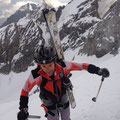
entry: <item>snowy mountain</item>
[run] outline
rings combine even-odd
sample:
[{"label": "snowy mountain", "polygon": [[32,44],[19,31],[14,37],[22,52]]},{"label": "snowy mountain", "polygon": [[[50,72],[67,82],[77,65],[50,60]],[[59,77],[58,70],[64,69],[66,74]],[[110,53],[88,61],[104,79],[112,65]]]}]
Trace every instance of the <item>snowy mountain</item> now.
[{"label": "snowy mountain", "polygon": [[[100,18],[100,15],[98,11],[100,3],[100,1],[96,0],[72,0],[67,6],[59,8],[57,12],[57,18],[59,27],[60,35],[63,44],[64,50],[64,51],[71,50],[77,50],[77,55],[96,55],[97,57],[101,57],[108,53],[110,53],[116,55],[119,51],[120,44],[119,39],[119,27],[119,17],[120,6],[119,1],[113,2],[112,6],[110,7],[108,13],[107,11],[103,19]],[[18,73],[27,70],[29,66],[31,66],[34,64],[33,59],[33,54],[34,50],[39,44],[46,43],[48,44],[50,39],[50,35],[46,26],[46,24],[43,18],[42,12],[43,6],[39,5],[38,6],[34,5],[27,4],[27,5],[22,7],[19,11],[23,11],[25,10],[32,11],[32,13],[28,14],[24,17],[23,17],[17,21],[19,22],[12,23],[5,26],[0,29],[0,72],[6,74],[10,73],[10,71],[13,71]],[[72,60],[73,59],[75,58],[76,54],[72,56]],[[35,7],[30,7],[33,6]]]},{"label": "snowy mountain", "polygon": [[[119,27],[120,29],[119,23],[120,15],[119,17],[120,8],[119,3],[120,1],[113,2],[113,3],[106,13],[106,15],[103,10],[102,12],[101,10],[102,14],[105,14],[102,20],[100,17],[101,14],[97,11],[100,10],[100,4],[105,4],[103,1],[93,0],[87,0],[81,4],[78,4],[82,1],[76,0],[74,1],[70,2],[72,3],[70,4],[68,4],[63,11],[63,13],[60,18],[60,22],[61,22],[60,26],[61,30],[60,32],[61,38],[63,41],[64,46],[65,50],[68,48],[72,50],[78,48],[78,55],[80,54],[82,55],[87,54],[88,56],[92,55],[96,55],[97,57],[101,57],[106,54],[109,53],[115,54],[118,53],[120,45],[118,41],[119,41],[120,36],[119,35]],[[71,5],[73,6],[73,9],[71,9]],[[106,5],[108,3],[110,2],[106,2]]]},{"label": "snowy mountain", "polygon": [[27,15],[31,14],[37,9],[37,5],[35,4],[28,4],[30,3],[27,4],[23,6],[12,15],[3,23],[0,27],[3,27],[9,24],[13,23],[18,22],[18,20],[26,16]]},{"label": "snowy mountain", "polygon": [[119,15],[120,7],[120,2],[119,0],[113,4],[105,16],[104,19],[97,24],[96,29],[95,28],[93,35],[94,33],[94,39],[96,40],[97,48],[96,48],[98,53],[98,57],[100,57],[107,53],[113,54],[115,55],[119,53],[120,47],[120,29],[119,31],[120,25],[119,27],[120,19],[120,13]]},{"label": "snowy mountain", "polygon": [[[13,71],[20,72],[26,70],[31,63],[32,65],[32,60],[33,60],[32,56],[31,56],[34,50],[34,47],[40,43],[43,39],[42,32],[44,30],[40,30],[43,29],[39,26],[43,26],[44,28],[44,25],[40,24],[38,19],[42,19],[41,17],[41,13],[39,12],[38,11],[42,9],[38,5],[37,13],[36,10],[31,12],[33,12],[31,16],[30,14],[25,17],[21,18],[17,23],[13,23],[9,24],[6,26],[0,29],[0,59],[1,67],[2,69],[0,71],[3,73],[9,73],[12,68]],[[24,6],[18,10],[24,12],[27,7],[30,4],[26,4],[28,5]],[[16,66],[16,64],[18,65],[20,66]],[[35,17],[34,15],[35,13]],[[42,22],[41,20],[40,22]]]},{"label": "snowy mountain", "polygon": [[103,18],[106,13],[110,8],[117,0],[104,0],[106,1],[102,0],[99,0],[98,3],[98,11],[100,18]]}]

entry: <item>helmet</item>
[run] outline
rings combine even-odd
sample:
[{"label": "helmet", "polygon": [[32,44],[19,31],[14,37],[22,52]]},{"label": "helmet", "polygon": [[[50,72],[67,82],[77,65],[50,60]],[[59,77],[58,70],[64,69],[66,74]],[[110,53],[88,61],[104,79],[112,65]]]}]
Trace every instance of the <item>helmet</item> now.
[{"label": "helmet", "polygon": [[34,55],[35,61],[39,64],[45,64],[53,62],[55,62],[57,58],[56,50],[54,48],[41,46],[37,49],[36,50]]}]

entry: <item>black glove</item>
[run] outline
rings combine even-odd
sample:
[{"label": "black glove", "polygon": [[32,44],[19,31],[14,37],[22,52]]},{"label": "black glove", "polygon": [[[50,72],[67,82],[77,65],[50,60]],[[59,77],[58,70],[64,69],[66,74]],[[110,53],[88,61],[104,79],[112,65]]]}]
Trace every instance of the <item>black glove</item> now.
[{"label": "black glove", "polygon": [[98,71],[98,75],[100,75],[104,77],[105,78],[110,76],[110,74],[108,70],[109,69],[103,68]]},{"label": "black glove", "polygon": [[69,78],[65,77],[63,81],[63,87],[67,89],[70,88],[72,90],[73,87],[71,82]]},{"label": "black glove", "polygon": [[28,108],[26,108],[22,109],[22,110],[18,112],[17,116],[17,120],[26,120],[27,119],[29,115],[28,110]]}]

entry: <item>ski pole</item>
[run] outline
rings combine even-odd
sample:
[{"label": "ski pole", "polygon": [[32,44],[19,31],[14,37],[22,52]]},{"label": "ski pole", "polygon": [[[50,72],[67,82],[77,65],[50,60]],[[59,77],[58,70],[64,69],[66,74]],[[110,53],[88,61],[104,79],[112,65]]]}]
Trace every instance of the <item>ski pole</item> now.
[{"label": "ski pole", "polygon": [[39,119],[41,118],[41,116],[33,115],[29,115],[28,118]]},{"label": "ski pole", "polygon": [[101,89],[104,79],[103,75],[101,81],[97,94],[95,98],[94,96],[92,99],[92,101],[96,102]]}]

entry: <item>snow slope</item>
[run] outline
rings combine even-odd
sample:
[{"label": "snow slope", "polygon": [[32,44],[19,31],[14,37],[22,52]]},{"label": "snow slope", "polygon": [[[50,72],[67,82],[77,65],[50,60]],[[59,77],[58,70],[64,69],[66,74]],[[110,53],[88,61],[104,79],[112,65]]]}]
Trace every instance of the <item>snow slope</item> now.
[{"label": "snow slope", "polygon": [[[120,78],[119,70],[120,64],[119,60],[120,58],[120,54],[116,56],[107,55],[99,59],[94,56],[93,57],[81,56],[77,56],[77,54],[74,58],[75,62],[83,63],[82,62],[92,63],[96,65],[101,67],[105,67],[109,69],[111,74],[109,78],[106,78],[103,84],[102,88],[98,97],[98,100],[95,104],[92,100],[91,101],[92,97],[96,96],[97,91],[100,84],[101,77],[99,76],[90,74],[86,71],[79,71],[73,72],[72,71],[73,75],[71,79],[73,83],[74,87],[74,92],[77,104],[77,107],[73,110],[72,108],[71,111],[71,116],[72,120],[120,120],[120,103],[119,105],[120,97],[120,82],[119,78]],[[32,68],[33,67],[29,68],[27,72],[25,72],[18,74],[12,73],[9,75],[5,76],[0,74],[0,120],[6,120],[10,119],[11,120],[16,120],[16,116],[18,111],[19,99],[20,91],[23,85],[29,74],[31,69],[34,69]],[[40,107],[41,103],[38,92],[30,97],[29,104],[29,113],[31,114],[40,115],[42,116],[42,120],[46,120],[46,118],[44,118],[44,113],[43,108]],[[65,54],[67,60],[71,60],[75,54],[76,50],[70,53],[68,50]]]},{"label": "snow slope", "polygon": [[103,18],[105,14],[110,8],[117,0],[99,0],[98,4],[99,6],[98,11],[101,18]]}]

